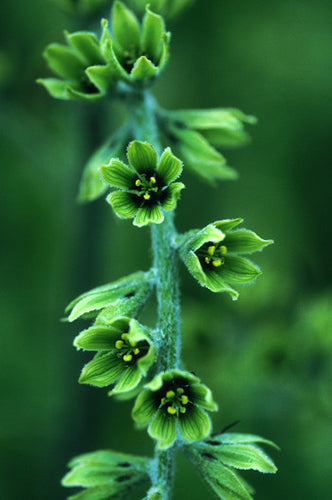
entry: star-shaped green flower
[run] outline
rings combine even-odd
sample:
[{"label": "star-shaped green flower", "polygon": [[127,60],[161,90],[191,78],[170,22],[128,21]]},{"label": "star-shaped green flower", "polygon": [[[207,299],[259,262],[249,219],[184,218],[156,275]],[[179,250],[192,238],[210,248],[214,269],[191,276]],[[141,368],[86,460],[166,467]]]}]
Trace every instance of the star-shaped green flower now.
[{"label": "star-shaped green flower", "polygon": [[148,330],[133,319],[122,317],[112,321],[107,325],[95,325],[84,331],[74,339],[74,344],[77,348],[92,351],[98,351],[93,360],[84,366],[78,382],[88,384],[100,387],[104,387],[114,383],[116,384],[110,394],[126,392],[130,391],[135,388],[146,374],[149,368],[153,364],[155,357],[155,351]]},{"label": "star-shaped green flower", "polygon": [[118,216],[122,218],[134,218],[133,224],[139,227],[152,223],[158,224],[163,222],[164,216],[163,211],[168,211],[174,209],[184,184],[173,181],[182,173],[182,162],[171,152],[170,148],[165,149],[158,164],[157,154],[153,147],[148,143],[135,140],[129,144],[127,154],[129,167],[117,159],[112,159],[109,165],[101,167],[101,175],[108,184],[119,189],[110,194],[107,199]]},{"label": "star-shaped green flower", "polygon": [[232,288],[229,284],[247,284],[253,282],[262,271],[242,254],[249,254],[261,250],[266,246],[272,244],[274,240],[264,240],[255,233],[246,229],[232,230],[243,221],[240,217],[236,219],[228,219],[212,223],[201,230],[193,230],[178,238],[178,245],[181,257],[191,274],[199,281],[201,285],[208,288],[214,292],[228,292],[234,301],[239,297],[238,292]]},{"label": "star-shaped green flower", "polygon": [[211,427],[210,419],[204,410],[216,411],[217,406],[212,397],[211,391],[204,385],[200,383],[200,379],[187,371],[173,370],[157,375],[150,383],[145,386],[145,390],[138,396],[132,413],[134,420],[141,424],[149,424],[148,431],[150,436],[158,440],[158,448],[163,449],[170,447],[176,439],[178,426],[184,441],[191,442],[202,439],[209,434]]}]

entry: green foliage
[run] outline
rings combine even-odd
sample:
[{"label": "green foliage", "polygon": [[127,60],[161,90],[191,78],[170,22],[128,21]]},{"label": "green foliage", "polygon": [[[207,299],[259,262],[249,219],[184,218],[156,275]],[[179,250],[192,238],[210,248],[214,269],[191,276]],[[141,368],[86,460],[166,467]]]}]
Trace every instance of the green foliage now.
[{"label": "green foliage", "polygon": [[209,434],[211,427],[210,419],[204,410],[217,411],[217,406],[212,397],[211,391],[204,385],[200,383],[200,379],[188,372],[176,370],[158,374],[150,383],[145,386],[145,390],[138,395],[132,414],[134,420],[141,424],[149,424],[148,431],[151,437],[157,439],[159,449],[166,449],[173,445],[177,436],[177,426],[185,442],[190,442],[201,439]]},{"label": "green foliage", "polygon": [[150,465],[150,460],[146,458],[110,451],[97,451],[76,457],[70,461],[69,466],[71,469],[62,480],[63,486],[70,487],[81,487],[86,488],[79,493],[73,496],[69,497],[69,500],[107,500],[110,498],[122,498],[143,483],[147,482]]},{"label": "green foliage", "polygon": [[253,490],[247,482],[243,480],[237,472],[238,469],[243,470],[251,469],[264,473],[275,473],[277,469],[273,462],[256,443],[266,444],[276,447],[274,443],[258,436],[245,434],[222,433],[218,435],[214,435],[205,440],[186,447],[185,452],[189,458],[219,498],[223,500],[232,500],[235,498],[243,500],[248,500],[252,499]]},{"label": "green foliage", "polygon": [[243,221],[239,218],[214,222],[201,230],[193,230],[177,238],[177,242],[181,257],[189,271],[199,282],[203,286],[214,292],[227,292],[236,301],[239,295],[237,291],[232,288],[229,284],[245,284],[252,283],[261,272],[259,268],[249,260],[240,255],[249,254],[261,250],[266,246],[272,244],[273,240],[264,240],[252,231],[244,229],[232,230]]},{"label": "green foliage", "polygon": [[134,218],[133,224],[140,227],[153,223],[158,225],[164,221],[164,211],[169,211],[174,209],[184,185],[179,182],[174,182],[182,172],[182,162],[174,156],[169,147],[164,151],[158,163],[157,152],[149,143],[137,141],[129,143],[127,155],[129,167],[116,159],[112,159],[109,165],[101,167],[101,174],[105,182],[119,189],[111,193],[107,199],[118,216],[122,218]]}]

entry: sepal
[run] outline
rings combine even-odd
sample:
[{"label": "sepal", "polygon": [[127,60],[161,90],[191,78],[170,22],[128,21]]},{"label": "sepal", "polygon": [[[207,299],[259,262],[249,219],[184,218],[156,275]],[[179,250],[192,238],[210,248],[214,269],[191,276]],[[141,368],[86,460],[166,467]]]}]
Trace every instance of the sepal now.
[{"label": "sepal", "polygon": [[151,466],[149,459],[132,455],[103,450],[78,456],[71,460],[69,464],[70,470],[62,480],[62,485],[66,487],[80,487],[85,488],[79,493],[70,497],[70,500],[107,500],[110,498],[125,498],[131,490],[148,481],[149,477],[149,470]]},{"label": "sepal", "polygon": [[[152,271],[148,272],[137,272],[116,281],[112,283],[101,286],[84,293],[72,301],[66,308],[66,312],[70,312],[67,320],[71,322],[79,318],[88,318],[97,316],[102,317],[104,321],[109,321],[119,315],[132,315],[143,306],[149,295],[154,281]],[[99,315],[101,310],[103,310],[103,316]]]},{"label": "sepal", "polygon": [[274,473],[278,470],[273,462],[257,444],[258,443],[268,444],[277,448],[274,443],[258,436],[242,434],[223,433],[212,436],[201,441],[185,447],[184,452],[220,499],[227,500],[233,500],[235,497],[242,500],[252,500],[252,495],[253,491],[249,484],[240,477],[237,470],[256,470],[263,473]]}]

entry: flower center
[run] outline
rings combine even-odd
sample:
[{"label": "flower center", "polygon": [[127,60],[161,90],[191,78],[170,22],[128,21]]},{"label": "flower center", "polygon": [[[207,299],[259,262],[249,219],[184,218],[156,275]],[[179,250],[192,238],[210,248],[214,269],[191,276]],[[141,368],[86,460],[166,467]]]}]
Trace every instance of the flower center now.
[{"label": "flower center", "polygon": [[138,188],[137,191],[138,196],[143,197],[146,201],[150,200],[151,196],[152,195],[158,192],[158,189],[156,177],[152,175],[152,176],[145,174],[141,174],[139,178],[135,181],[135,186]]},{"label": "flower center", "polygon": [[179,387],[174,390],[168,390],[165,395],[165,396],[161,398],[161,406],[165,408],[165,409],[169,415],[175,415],[179,412],[183,414],[187,412],[187,406],[189,402],[189,397],[185,393],[184,389],[181,387]]},{"label": "flower center", "polygon": [[117,350],[117,356],[122,359],[125,363],[129,364],[133,364],[141,357],[145,355],[149,347],[147,342],[143,341],[138,343],[135,341],[129,339],[129,333],[122,333],[121,338],[115,342],[115,347]]},{"label": "flower center", "polygon": [[225,245],[219,244],[210,243],[206,243],[197,251],[197,255],[204,267],[219,267],[225,263],[224,257],[227,252],[227,248]]}]

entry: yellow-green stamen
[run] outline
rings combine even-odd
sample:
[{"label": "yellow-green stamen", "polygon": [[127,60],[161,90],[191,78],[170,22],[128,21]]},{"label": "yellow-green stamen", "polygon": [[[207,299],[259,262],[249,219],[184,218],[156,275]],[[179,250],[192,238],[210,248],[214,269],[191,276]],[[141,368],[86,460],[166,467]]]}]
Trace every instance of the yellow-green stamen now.
[{"label": "yellow-green stamen", "polygon": [[115,343],[115,345],[116,349],[120,349],[122,348],[124,344],[123,340],[117,340]]}]

